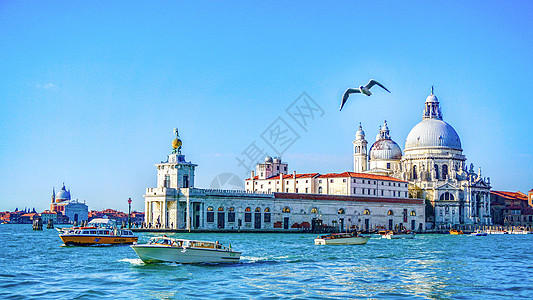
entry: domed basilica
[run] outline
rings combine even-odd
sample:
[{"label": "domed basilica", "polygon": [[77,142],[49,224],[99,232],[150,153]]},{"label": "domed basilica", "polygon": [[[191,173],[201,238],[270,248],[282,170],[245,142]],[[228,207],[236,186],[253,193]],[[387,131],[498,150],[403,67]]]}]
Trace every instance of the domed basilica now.
[{"label": "domed basilica", "polygon": [[471,224],[491,224],[490,209],[490,178],[482,178],[481,169],[476,173],[472,164],[467,168],[466,157],[462,152],[460,137],[454,128],[443,120],[438,98],[434,95],[432,90],[431,94],[426,98],[422,121],[413,127],[407,137],[403,154],[397,143],[393,141],[390,135],[386,120],[380,129],[375,141],[367,152],[367,143],[361,124],[356,133],[356,138],[353,143],[354,172],[368,173],[391,176],[409,182],[410,197],[428,199],[432,206],[427,213],[428,220],[436,225]]}]

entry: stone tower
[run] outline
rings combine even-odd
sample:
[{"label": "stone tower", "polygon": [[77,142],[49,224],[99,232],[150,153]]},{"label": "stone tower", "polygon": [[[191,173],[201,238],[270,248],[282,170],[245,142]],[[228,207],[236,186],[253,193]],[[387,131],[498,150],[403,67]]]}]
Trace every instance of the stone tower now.
[{"label": "stone tower", "polygon": [[356,138],[353,142],[353,150],[354,168],[354,172],[363,172],[367,170],[367,160],[368,162],[367,153],[367,142],[365,139],[365,134],[362,128],[361,124],[359,124],[359,128],[356,133]]}]

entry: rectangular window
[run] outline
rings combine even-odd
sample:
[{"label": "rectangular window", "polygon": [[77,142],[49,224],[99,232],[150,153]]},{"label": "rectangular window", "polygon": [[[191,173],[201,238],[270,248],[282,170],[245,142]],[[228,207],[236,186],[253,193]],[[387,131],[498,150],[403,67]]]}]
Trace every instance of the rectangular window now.
[{"label": "rectangular window", "polygon": [[305,193],[308,193],[308,188],[305,188]]},{"label": "rectangular window", "polygon": [[270,223],[271,221],[271,213],[264,213],[264,222],[266,223]]},{"label": "rectangular window", "polygon": [[376,190],[374,188],[373,193],[375,196],[376,194]]},{"label": "rectangular window", "polygon": [[296,188],[295,193],[298,193],[298,188]]},{"label": "rectangular window", "polygon": [[250,223],[252,218],[252,216],[251,212],[246,212],[245,215],[245,222]]},{"label": "rectangular window", "polygon": [[384,190],[381,190],[381,196],[384,196]]},{"label": "rectangular window", "polygon": [[343,179],[343,182],[346,182],[346,179]]},{"label": "rectangular window", "polygon": [[228,215],[228,222],[235,222],[235,212],[229,212]]},{"label": "rectangular window", "polygon": [[390,169],[391,168],[391,164],[389,163],[387,163],[387,169]]},{"label": "rectangular window", "polygon": [[207,212],[207,222],[211,223],[214,222],[214,212],[210,211],[211,212]]},{"label": "rectangular window", "polygon": [[353,179],[353,183],[356,183],[356,179]]},{"label": "rectangular window", "polygon": [[356,188],[353,188],[353,194],[356,194]]},{"label": "rectangular window", "polygon": [[319,183],[322,183],[322,180],[319,180]]}]

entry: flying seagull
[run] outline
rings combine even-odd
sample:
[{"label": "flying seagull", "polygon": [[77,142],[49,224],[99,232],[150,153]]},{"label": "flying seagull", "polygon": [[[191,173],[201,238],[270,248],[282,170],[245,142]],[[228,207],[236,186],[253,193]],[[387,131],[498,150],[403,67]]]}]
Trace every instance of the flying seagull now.
[{"label": "flying seagull", "polygon": [[350,94],[355,93],[360,93],[364,94],[368,96],[372,95],[372,94],[369,89],[375,85],[377,85],[381,87],[385,90],[390,93],[390,91],[380,83],[373,79],[372,78],[366,86],[360,86],[357,88],[350,88],[345,91],[341,104],[340,110],[343,110],[342,109],[348,98]]}]

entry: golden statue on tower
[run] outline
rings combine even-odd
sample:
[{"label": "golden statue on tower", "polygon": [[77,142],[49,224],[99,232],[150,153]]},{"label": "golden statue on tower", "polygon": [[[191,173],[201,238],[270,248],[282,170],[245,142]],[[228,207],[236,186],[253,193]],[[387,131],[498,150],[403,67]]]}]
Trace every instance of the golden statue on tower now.
[{"label": "golden statue on tower", "polygon": [[176,153],[181,154],[182,141],[181,140],[179,137],[179,135],[178,128],[176,128],[175,127],[174,132],[176,136],[176,137],[172,142],[173,149],[173,153]]}]

